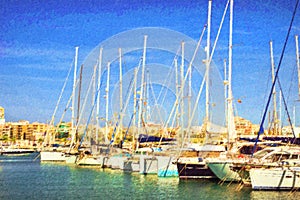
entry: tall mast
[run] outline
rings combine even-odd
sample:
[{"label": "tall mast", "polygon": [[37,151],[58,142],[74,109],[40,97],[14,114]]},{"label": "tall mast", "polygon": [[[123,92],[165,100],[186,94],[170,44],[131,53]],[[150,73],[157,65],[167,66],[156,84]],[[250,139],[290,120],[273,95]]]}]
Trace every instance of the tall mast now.
[{"label": "tall mast", "polygon": [[176,126],[180,125],[179,124],[179,112],[178,114],[179,106],[179,89],[178,74],[178,62],[177,57],[174,61],[175,69],[175,77],[176,93],[176,97],[177,101],[175,102],[177,102],[176,109]]},{"label": "tall mast", "polygon": [[134,113],[133,118],[133,124],[135,128],[136,125],[136,112],[137,96],[137,90],[136,92],[137,88],[137,73],[138,71],[136,67],[134,70],[134,97],[133,101],[134,99],[133,106],[133,115]]},{"label": "tall mast", "polygon": [[134,149],[135,147],[135,138],[136,130],[135,132],[136,128],[136,112],[137,96],[137,91],[136,93],[137,87],[137,74],[138,70],[136,67],[134,70],[134,96],[133,101],[134,99],[133,106],[133,125],[134,129],[133,134],[133,139]]},{"label": "tall mast", "polygon": [[138,124],[138,131],[141,126],[141,122],[143,115],[142,117],[143,113],[143,103],[144,87],[145,69],[146,57],[146,53],[147,37],[149,36],[145,35],[144,37],[144,41],[143,56],[142,63],[141,86],[140,92],[139,107]]},{"label": "tall mast", "polygon": [[208,0],[208,11],[207,28],[207,37],[206,54],[206,122],[208,122],[210,116],[209,115],[209,79],[210,75],[209,71],[210,65],[210,39],[211,21],[211,12],[212,0]]},{"label": "tall mast", "polygon": [[[296,47],[296,57],[298,76],[298,101],[300,101],[300,69],[299,52],[298,39],[298,35],[295,35]],[[296,104],[294,107],[294,127],[296,127]]]},{"label": "tall mast", "polygon": [[230,0],[230,14],[229,33],[229,50],[228,69],[228,106],[227,110],[228,114],[228,126],[229,142],[234,142],[236,138],[235,126],[233,110],[233,105],[232,100],[233,102],[232,89],[232,43],[233,25],[233,0]]},{"label": "tall mast", "polygon": [[[227,111],[228,105],[227,101],[228,95],[227,97],[228,93],[228,87],[227,72],[227,68],[226,59],[224,59],[224,92],[225,106],[224,104],[225,110],[225,116],[226,116],[228,116],[228,109]],[[226,118],[226,128],[228,125],[228,121],[227,117]]]},{"label": "tall mast", "polygon": [[[279,94],[279,122],[282,122],[282,92],[280,89]],[[280,130],[280,136],[282,131],[282,130],[280,127],[279,132]]]},{"label": "tall mast", "polygon": [[[79,81],[78,92],[77,109],[76,124],[77,128],[78,127],[79,119],[79,114],[78,114],[80,111],[80,106],[81,94],[82,80],[82,76],[83,66],[85,65],[81,65],[80,70]],[[77,130],[75,130],[75,134],[76,142],[79,142],[79,138]]]},{"label": "tall mast", "polygon": [[181,43],[181,47],[182,51],[181,49],[182,54],[181,59],[182,57],[181,62],[180,70],[181,82],[181,88],[180,92],[181,96],[180,99],[181,105],[180,103],[181,112],[180,117],[181,115],[181,131],[182,141],[184,141],[184,130],[183,132],[184,128],[184,42]]},{"label": "tall mast", "polygon": [[109,86],[110,70],[110,62],[108,62],[107,65],[107,77],[106,92],[106,121],[105,134],[105,138],[107,144],[108,142],[108,114],[109,98]]},{"label": "tall mast", "polygon": [[[278,134],[278,128],[277,130],[278,122],[277,111],[276,94],[276,90],[274,86],[273,91],[273,134]],[[275,67],[273,53],[273,44],[271,40],[270,42],[270,50],[271,62],[272,78],[272,84],[275,80]]]},{"label": "tall mast", "polygon": [[123,124],[123,114],[122,116],[123,110],[123,97],[122,86],[123,88],[122,81],[122,75],[123,77],[122,72],[122,50],[123,49],[119,48],[119,72],[120,76],[119,74],[120,88],[120,120],[118,130],[119,131],[121,140],[123,140],[122,128]]},{"label": "tall mast", "polygon": [[299,52],[298,39],[298,35],[295,35],[296,47],[296,59],[297,63],[298,75],[298,93],[299,97],[298,97],[300,101],[300,63],[299,58],[300,60],[299,56]]},{"label": "tall mast", "polygon": [[[187,121],[192,120],[191,117],[191,104],[192,88],[192,68],[190,65],[189,69],[188,84],[188,112]],[[188,138],[190,135],[191,134],[188,134]],[[188,139],[189,141],[189,138]]]},{"label": "tall mast", "polygon": [[[97,69],[98,65],[96,64],[95,63],[93,75],[92,77],[93,83],[93,96],[91,100],[92,100],[91,105],[93,105],[94,108],[94,103],[97,101],[95,101],[97,89],[96,86],[97,88],[96,79],[97,81],[96,77]],[[92,127],[92,129],[93,131],[88,131],[87,134],[87,138],[89,142],[89,144],[91,148],[91,152],[93,151],[92,144],[92,143],[94,127]],[[95,121],[94,121],[97,116],[96,117],[96,113],[94,109],[93,107],[92,112],[92,119],[91,117],[93,126],[95,123]],[[81,73],[82,75],[82,70]]]},{"label": "tall mast", "polygon": [[146,74],[146,83],[145,81],[146,87],[146,99],[145,103],[146,109],[146,114],[145,112],[147,121],[148,123],[150,119],[150,114],[149,99],[149,94],[150,80],[150,76],[149,69],[147,69]]},{"label": "tall mast", "polygon": [[72,98],[72,130],[74,129],[75,125],[75,95],[76,85],[77,71],[78,55],[78,51],[79,47],[75,47],[75,54],[74,69],[73,83]]},{"label": "tall mast", "polygon": [[72,140],[71,144],[73,145],[77,140],[78,139],[77,134],[75,128],[75,100],[76,84],[77,72],[78,56],[78,51],[79,47],[75,47],[75,52],[74,69],[73,81],[72,98],[72,116],[71,123],[72,129],[71,127],[72,133]]},{"label": "tall mast", "polygon": [[96,142],[98,145],[98,134],[100,126],[100,114],[99,116],[100,112],[100,85],[101,81],[102,67],[102,53],[103,49],[101,46],[99,53],[98,70],[98,79],[97,88],[98,92],[96,108],[96,125],[97,123],[96,128]]}]

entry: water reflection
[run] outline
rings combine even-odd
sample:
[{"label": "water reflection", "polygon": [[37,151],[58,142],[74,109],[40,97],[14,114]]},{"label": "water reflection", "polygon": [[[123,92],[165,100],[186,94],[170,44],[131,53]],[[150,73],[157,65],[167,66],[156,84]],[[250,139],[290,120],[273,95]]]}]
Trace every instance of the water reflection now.
[{"label": "water reflection", "polygon": [[149,199],[153,200],[157,199],[188,200],[192,199],[215,200],[220,200],[251,199],[255,200],[266,199],[300,199],[300,192],[296,192],[254,191],[249,187],[239,188],[239,184],[231,183],[219,184],[217,180],[188,180],[176,178],[162,178],[155,175],[144,175],[137,173],[124,173],[118,170],[112,170],[96,168],[85,168],[61,164],[20,163],[0,163],[0,189],[1,187],[0,199]]}]

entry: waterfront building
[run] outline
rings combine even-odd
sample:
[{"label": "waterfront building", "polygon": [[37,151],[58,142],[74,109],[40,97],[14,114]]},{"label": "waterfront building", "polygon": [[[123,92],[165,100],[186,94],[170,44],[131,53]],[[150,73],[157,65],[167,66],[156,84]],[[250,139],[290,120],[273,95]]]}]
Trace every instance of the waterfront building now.
[{"label": "waterfront building", "polygon": [[0,124],[0,139],[3,140],[7,140],[9,138],[10,132],[10,126],[7,124]]},{"label": "waterfront building", "polygon": [[237,135],[239,136],[248,135],[246,136],[253,135],[258,131],[257,126],[253,125],[250,121],[238,116],[236,116],[235,119],[235,124]]},{"label": "waterfront building", "polygon": [[[30,124],[29,121],[23,120],[18,121],[20,122],[8,122],[3,125],[0,125],[0,140],[2,140],[2,144],[4,143],[8,145],[15,144],[27,145],[40,144],[43,142],[47,131],[51,133],[61,133],[58,131],[64,131],[64,133],[69,133],[70,132],[69,123],[65,123],[56,130],[55,126],[50,126],[47,124],[36,122],[34,122]],[[69,136],[68,134],[66,135]]]},{"label": "waterfront building", "polygon": [[0,126],[5,124],[5,109],[4,108],[0,106]]},{"label": "waterfront building", "polygon": [[[290,136],[293,137],[292,129],[291,126],[286,126],[282,127],[282,135],[286,136]],[[300,127],[293,127],[293,131],[294,131],[296,137],[299,138],[300,136]]]},{"label": "waterfront building", "polygon": [[18,121],[20,122],[12,122],[8,123],[11,125],[11,134],[10,138],[14,139],[15,140],[30,140],[30,134],[28,130],[29,121],[23,120]]}]

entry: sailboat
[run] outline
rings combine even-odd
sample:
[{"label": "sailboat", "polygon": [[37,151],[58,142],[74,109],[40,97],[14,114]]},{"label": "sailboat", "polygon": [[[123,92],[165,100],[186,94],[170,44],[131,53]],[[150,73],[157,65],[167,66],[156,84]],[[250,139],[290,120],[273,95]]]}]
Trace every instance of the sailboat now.
[{"label": "sailboat", "polygon": [[[242,181],[246,186],[251,184],[249,172],[252,167],[258,168],[270,166],[275,167],[273,166],[279,165],[275,162],[281,162],[283,158],[290,158],[296,156],[294,151],[289,148],[284,148],[280,141],[279,142],[269,141],[264,141],[262,142],[257,142],[254,146],[253,142],[248,144],[253,149],[255,145],[261,147],[259,151],[252,156],[248,155],[236,154],[236,156],[227,157],[225,156],[222,158],[216,159],[212,159],[208,161],[208,165],[212,171],[216,174],[219,179],[223,181]],[[273,132],[279,133],[278,125],[278,121],[276,115],[276,101],[274,97],[274,119],[275,121],[273,127]],[[272,40],[270,43],[270,48],[271,60],[273,83],[274,81],[274,66],[273,55]],[[277,147],[267,148],[270,146],[279,146]],[[271,93],[275,94],[275,88]],[[287,155],[282,158],[281,156],[285,154]],[[243,143],[239,144],[243,146]],[[247,145],[245,142],[244,145]],[[265,155],[267,156],[260,156]]]},{"label": "sailboat", "polygon": [[252,189],[257,190],[296,190],[300,188],[300,162],[299,158],[295,159],[283,160],[281,167],[265,168],[254,168],[250,169],[250,177],[251,181]]},{"label": "sailboat", "polygon": [[[252,189],[257,190],[296,190],[300,188],[300,147],[298,145],[297,149],[293,156],[285,157],[278,162],[275,166],[271,166],[266,169],[264,168],[251,168],[249,171],[250,180],[251,180]],[[296,46],[296,57],[298,72],[298,81],[300,81],[299,76],[300,71],[299,64],[298,36],[295,36]],[[299,1],[297,1],[293,15],[290,25],[286,40],[287,41],[289,37],[290,30],[292,26],[294,18],[298,5]],[[280,63],[282,59],[287,42],[286,42],[283,49],[281,58]],[[276,79],[280,68],[280,64],[279,65],[276,72]],[[293,134],[295,139],[295,134],[293,130],[293,126],[291,124]],[[300,93],[299,86],[298,86],[298,90]],[[272,84],[273,88],[275,83]],[[270,164],[271,163],[265,163]]]},{"label": "sailboat", "polygon": [[[293,147],[292,143],[285,146],[279,147],[266,148],[262,150],[255,153],[258,141],[260,135],[264,133],[264,129],[263,127],[266,115],[271,98],[274,93],[275,83],[278,78],[278,74],[285,50],[294,18],[298,5],[298,1],[297,2],[293,14],[285,41],[282,51],[280,59],[272,85],[267,104],[266,108],[265,108],[262,120],[255,144],[253,148],[253,157],[249,161],[244,163],[240,165],[234,165],[233,168],[239,172],[244,182],[251,184],[253,190],[291,190],[298,189],[300,186],[299,172],[300,166],[300,156],[299,158],[300,147],[298,146]],[[271,58],[272,56],[272,44],[271,47]],[[281,90],[282,90],[279,81],[278,82]],[[299,58],[297,55],[297,63]],[[287,112],[288,118],[290,114]],[[298,55],[298,49],[296,54]],[[294,133],[292,127],[292,131],[294,135]],[[286,108],[286,102],[285,105]]]},{"label": "sailboat", "polygon": [[[73,151],[72,146],[61,147],[57,147],[57,146],[53,144],[53,140],[55,140],[55,135],[49,130],[51,129],[47,130],[44,142],[46,146],[41,150],[40,154],[41,158],[41,162],[58,162],[69,163],[74,164],[77,157],[77,153]],[[75,53],[74,74],[73,88],[72,97],[72,128],[71,133],[73,138],[75,136],[74,127],[75,122],[74,121],[75,117],[74,116],[75,98],[76,76],[77,67],[78,49],[80,47],[75,47]],[[54,123],[54,118],[63,92],[68,78],[71,70],[71,67],[70,70],[64,85],[63,87],[52,117],[50,124],[51,127]]]},{"label": "sailboat", "polygon": [[[209,122],[208,102],[209,98],[209,86],[208,82],[209,78],[209,69],[212,56],[214,51],[210,54],[210,32],[211,10],[211,1],[208,1],[208,21],[207,40],[206,53],[207,53],[206,64],[206,119],[202,128],[204,133],[206,133],[206,138],[207,142],[203,146],[199,146],[192,151],[185,151],[187,155],[181,155],[177,162],[179,177],[184,178],[217,178],[213,171],[208,167],[207,163],[207,159],[218,158],[226,152],[226,146],[223,144],[217,144],[221,141],[214,141],[214,135],[219,135],[220,132],[226,133],[223,127],[219,127]],[[230,137],[228,142],[234,142],[235,135],[234,124],[234,120],[232,108],[232,101],[231,84],[229,85],[228,106],[228,132],[230,132]],[[229,50],[229,61],[230,69],[231,71],[232,39],[232,35],[233,1],[229,0],[226,5],[219,31],[220,32],[227,9],[230,4],[230,27]],[[216,39],[214,46],[213,50],[214,50],[217,41]],[[229,78],[231,83],[231,72]]]}]

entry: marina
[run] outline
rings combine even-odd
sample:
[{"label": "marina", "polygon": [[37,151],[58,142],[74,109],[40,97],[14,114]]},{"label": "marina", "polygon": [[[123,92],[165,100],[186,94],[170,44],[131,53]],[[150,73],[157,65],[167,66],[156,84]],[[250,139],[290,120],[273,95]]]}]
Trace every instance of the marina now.
[{"label": "marina", "polygon": [[[267,62],[270,73],[263,76],[266,86],[264,101],[260,98],[246,111],[239,112],[244,98],[235,85],[244,86],[240,79],[251,79],[251,77],[239,77],[243,70],[234,70],[233,59],[241,55],[233,51],[238,45],[233,43],[234,38],[241,30],[234,30],[234,25],[243,22],[241,18],[235,17],[235,0],[224,1],[222,5],[211,0],[207,0],[205,22],[201,29],[197,28],[198,38],[166,27],[146,27],[128,28],[113,35],[108,34],[81,59],[81,47],[76,45],[73,59],[66,76],[60,75],[62,86],[55,86],[61,90],[58,96],[51,90],[54,84],[44,89],[57,98],[49,97],[45,102],[51,99],[52,105],[44,109],[53,115],[47,117],[47,124],[22,120],[16,123],[5,121],[5,108],[0,106],[0,199],[254,199],[300,199],[300,128],[297,124],[300,118],[296,107],[300,97],[300,61],[297,29],[294,25],[297,13],[299,0],[282,26],[286,30],[279,36],[285,40],[277,42],[283,47],[273,51],[273,40],[269,42],[269,52],[254,55],[269,57]],[[250,113],[257,118],[261,118],[258,125],[240,116]],[[219,22],[212,21],[215,9],[218,9]],[[292,80],[284,80],[288,75],[293,67]],[[291,60],[288,66],[284,61],[284,55]],[[293,44],[287,42],[295,32]],[[263,96],[255,91],[251,96]],[[297,51],[291,53],[291,47]]]}]

